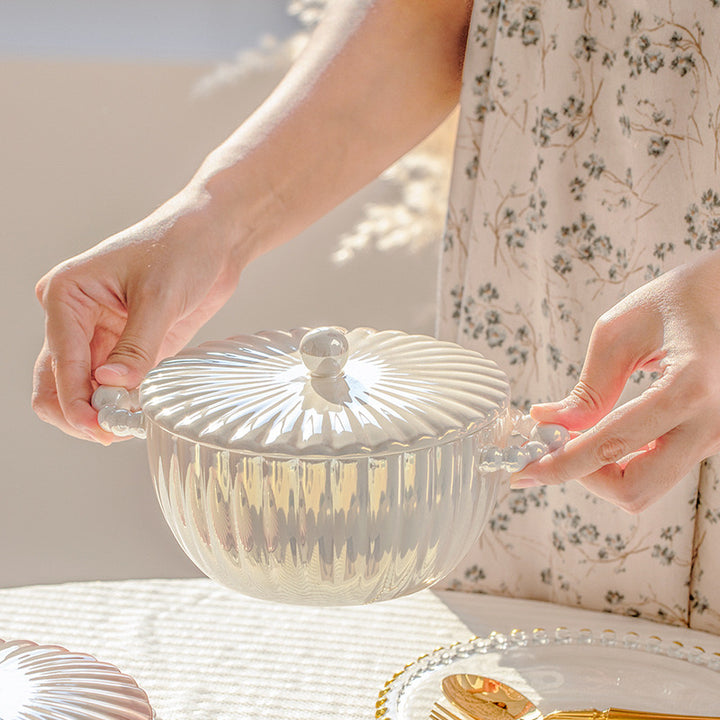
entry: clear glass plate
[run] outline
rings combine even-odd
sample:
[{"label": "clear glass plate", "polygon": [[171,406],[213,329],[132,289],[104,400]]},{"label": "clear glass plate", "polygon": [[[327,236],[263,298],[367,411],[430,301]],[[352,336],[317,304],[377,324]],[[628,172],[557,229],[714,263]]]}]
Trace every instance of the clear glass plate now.
[{"label": "clear glass plate", "polygon": [[8,642],[0,640],[0,719],[5,720],[108,720],[152,720],[154,714],[146,694],[131,677],[124,674],[115,666],[97,660],[90,655],[70,652],[60,646],[44,646],[23,640]]},{"label": "clear glass plate", "polygon": [[655,636],[644,638],[635,633],[620,636],[610,629],[596,634],[588,630],[572,630],[557,628],[552,634],[540,629],[529,631],[516,630],[508,635],[496,633],[438,650],[415,661],[394,676],[381,691],[376,706],[376,718],[384,720],[427,720],[434,701],[442,700],[441,681],[445,676],[456,673],[469,673],[486,676],[503,681],[528,697],[545,713],[558,710],[618,707],[642,711],[704,715],[720,715],[720,654],[706,651],[699,647],[688,648],[677,642],[668,643]]}]

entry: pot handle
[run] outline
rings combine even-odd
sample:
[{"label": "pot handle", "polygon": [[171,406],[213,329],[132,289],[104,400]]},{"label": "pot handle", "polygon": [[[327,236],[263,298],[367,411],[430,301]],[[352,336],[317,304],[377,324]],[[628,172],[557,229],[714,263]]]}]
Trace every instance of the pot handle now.
[{"label": "pot handle", "polygon": [[494,472],[502,470],[512,473],[519,472],[529,464],[539,459],[543,456],[558,449],[566,444],[570,438],[570,433],[564,426],[546,423],[537,423],[528,415],[524,415],[518,411],[511,411],[510,419],[513,431],[508,446],[504,448],[493,446],[485,447],[481,449],[479,461],[479,471],[484,472]]},{"label": "pot handle", "polygon": [[100,385],[94,392],[91,401],[92,406],[98,411],[98,424],[105,430],[119,437],[133,436],[142,439],[146,438],[146,431],[144,414],[140,408],[137,388],[131,392],[122,387]]}]

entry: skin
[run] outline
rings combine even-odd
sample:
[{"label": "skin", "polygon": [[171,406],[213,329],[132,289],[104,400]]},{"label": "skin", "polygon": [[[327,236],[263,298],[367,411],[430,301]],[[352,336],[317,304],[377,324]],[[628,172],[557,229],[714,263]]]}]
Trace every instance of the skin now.
[{"label": "skin", "polygon": [[[436,127],[457,103],[470,8],[467,0],[367,0],[350,3],[338,2],[316,32],[307,50],[267,101],[228,140],[210,154],[187,186],[147,218],[51,270],[37,285],[37,295],[46,312],[46,337],[35,367],[33,404],[38,416],[72,435],[107,443],[118,439],[100,429],[89,397],[98,383],[134,388],[159,360],[178,351],[230,297],[245,266],[259,255],[288,240],[369,181]],[[701,459],[720,450],[720,257],[716,252],[661,276],[634,292],[600,318],[593,331],[581,379],[567,399],[532,409],[535,419],[564,425],[577,435],[565,447],[531,465],[512,479],[516,488],[561,483],[577,478],[591,491],[630,512],[637,513],[668,491]],[[644,394],[620,407],[614,407],[631,373],[639,368],[660,370],[662,376]]]},{"label": "skin", "polygon": [[[593,330],[584,367],[577,385],[561,402],[535,406],[530,414],[538,421],[562,424],[572,431],[587,431],[570,440],[563,448],[536,461],[511,479],[515,488],[560,484],[576,478],[592,492],[631,513],[639,513],[666,493],[701,460],[720,451],[720,321],[720,255],[716,250],[694,263],[677,267],[633,292],[599,319]],[[631,374],[639,369],[659,371],[661,377],[636,399],[613,408]]]}]

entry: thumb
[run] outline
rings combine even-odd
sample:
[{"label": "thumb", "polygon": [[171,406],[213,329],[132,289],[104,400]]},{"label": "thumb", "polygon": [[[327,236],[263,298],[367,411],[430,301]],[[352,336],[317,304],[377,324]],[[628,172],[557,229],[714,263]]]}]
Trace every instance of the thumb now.
[{"label": "thumb", "polygon": [[137,306],[130,307],[125,327],[117,343],[103,364],[97,367],[94,374],[98,383],[106,385],[121,386],[130,389],[137,387],[156,363],[164,340],[172,322],[167,312],[161,312],[154,304],[138,302]]},{"label": "thumb", "polygon": [[632,328],[628,328],[622,315],[608,322],[599,321],[593,329],[584,365],[578,382],[569,394],[561,401],[534,405],[531,410],[531,416],[538,422],[560,424],[571,430],[580,431],[591,427],[610,412],[618,400],[630,376],[638,364],[638,357],[644,356],[646,352],[627,338],[633,338]]}]

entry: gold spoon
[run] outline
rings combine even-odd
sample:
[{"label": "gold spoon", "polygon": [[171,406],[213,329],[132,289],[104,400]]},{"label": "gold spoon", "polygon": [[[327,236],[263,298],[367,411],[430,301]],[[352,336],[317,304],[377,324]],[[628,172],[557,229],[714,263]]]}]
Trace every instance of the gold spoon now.
[{"label": "gold spoon", "polygon": [[612,708],[602,711],[592,709],[572,711],[559,711],[544,715],[528,698],[502,682],[482,676],[470,674],[455,674],[443,678],[442,689],[446,697],[458,708],[475,720],[720,720],[720,717],[678,715],[643,712]]}]

